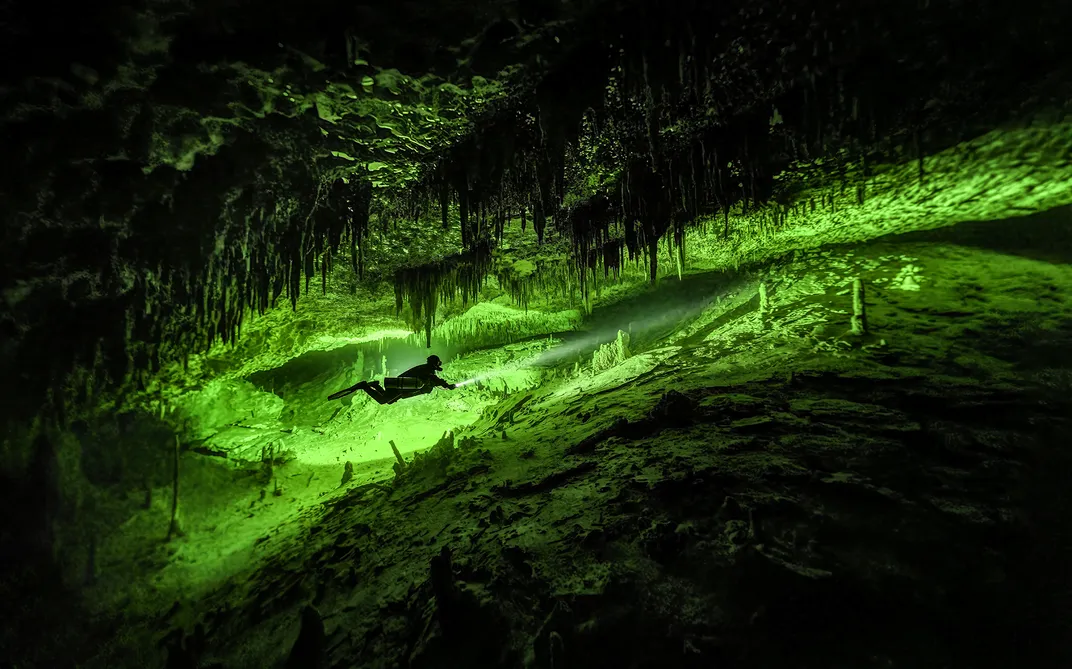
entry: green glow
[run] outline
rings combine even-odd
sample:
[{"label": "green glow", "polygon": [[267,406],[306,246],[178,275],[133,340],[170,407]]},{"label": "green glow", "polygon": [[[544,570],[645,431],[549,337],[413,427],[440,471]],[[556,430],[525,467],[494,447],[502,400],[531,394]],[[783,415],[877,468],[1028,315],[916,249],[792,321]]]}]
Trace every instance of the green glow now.
[{"label": "green glow", "polygon": [[[459,345],[464,348],[500,344],[506,344],[536,336],[569,331],[575,329],[581,321],[581,314],[575,310],[566,310],[558,312],[549,312],[534,310],[526,310],[494,302],[481,302],[466,310],[463,317],[451,318],[433,328],[433,341],[451,345]],[[416,335],[415,341],[420,341],[420,335]]]},{"label": "green glow", "polygon": [[[808,249],[834,243],[857,243],[885,235],[940,228],[967,221],[1002,220],[1072,204],[1072,122],[1050,123],[1039,122],[1028,127],[1000,129],[926,158],[923,166],[925,177],[921,183],[918,164],[910,161],[897,165],[879,166],[874,177],[860,183],[865,200],[861,203],[855,186],[802,192],[787,208],[775,204],[747,214],[736,212],[729,217],[730,240],[720,238],[726,223],[721,215],[709,221],[707,230],[690,229],[686,242],[690,266],[694,269],[736,268],[751,263],[763,262],[797,249]],[[770,224],[775,213],[785,217],[780,227]]]},{"label": "green glow", "polygon": [[[119,15],[82,11],[84,45],[10,63],[4,120],[13,137],[5,211],[3,350],[12,428],[0,439],[0,473],[8,493],[0,563],[24,548],[28,559],[0,578],[0,597],[15,624],[0,631],[0,654],[16,667],[344,667],[439,669],[584,666],[707,667],[741,658],[762,667],[1066,666],[1033,658],[1059,646],[1067,592],[1072,368],[1072,118],[1040,107],[1065,105],[1070,44],[1055,27],[1072,21],[1072,3],[1053,3],[1052,16],[1001,11],[1000,3],[924,2],[906,8],[891,0],[860,11],[849,4],[532,2],[480,4],[355,3],[288,13],[250,3],[148,3]],[[383,406],[361,392],[328,402],[337,389],[396,376],[432,354],[442,357],[445,387]],[[3,34],[31,47],[46,14],[5,4]],[[985,126],[1000,128],[931,156],[915,154]]]},{"label": "green glow", "polygon": [[[920,183],[916,164],[876,167],[877,176],[865,183],[862,203],[853,189],[803,192],[789,206],[773,205],[747,214],[733,213],[727,222],[721,217],[688,231],[686,273],[715,269],[730,269],[776,257],[794,249],[812,248],[822,244],[859,242],[883,234],[941,227],[972,219],[994,219],[1069,203],[1072,171],[1061,157],[1072,154],[1072,123],[1037,123],[1029,128],[1003,129],[926,159],[924,181]],[[420,335],[413,335],[392,315],[389,294],[349,296],[337,289],[324,296],[314,293],[305,297],[297,319],[285,308],[248,320],[236,348],[219,345],[206,356],[191,356],[188,373],[177,370],[152,381],[146,398],[169,413],[191,402],[183,388],[199,385],[208,390],[213,379],[230,379],[236,384],[220,396],[220,412],[233,400],[249,393],[239,381],[262,370],[274,369],[309,352],[330,350],[361,342],[389,341],[406,337],[415,350],[423,346]],[[492,295],[488,295],[460,317],[457,305],[444,304],[433,335],[434,345],[460,351],[573,329],[581,320],[581,311],[574,309],[547,312],[510,307]],[[646,289],[646,269],[642,258],[625,266],[617,278],[595,282],[592,306],[599,309]],[[501,259],[516,275],[544,281],[534,272],[536,253],[548,253],[526,245],[516,227],[510,229],[509,247],[515,249]],[[271,415],[275,403],[268,397],[241,400]],[[440,416],[427,434],[437,433],[440,422],[465,424],[466,411],[454,417]],[[565,267],[565,256],[556,261],[554,251],[547,255],[550,268]],[[661,263],[664,278],[677,273],[670,262]],[[362,318],[353,317],[359,301],[364,305]],[[772,227],[769,219],[778,213],[782,224]],[[206,396],[193,404],[214,402]],[[721,237],[728,226],[730,238]]]},{"label": "green glow", "polygon": [[[200,379],[204,389],[189,393],[164,390],[170,409],[188,413],[201,438],[215,431],[214,444],[241,459],[253,458],[271,441],[304,462],[326,464],[339,457],[339,439],[348,439],[347,458],[357,462],[392,456],[389,443],[393,438],[404,453],[431,446],[445,430],[455,430],[472,423],[494,400],[472,392],[522,388],[540,383],[537,371],[502,370],[504,361],[467,351],[574,329],[582,317],[576,309],[550,313],[507,306],[499,300],[482,301],[460,314],[449,312],[457,307],[447,304],[432,335],[434,346],[464,354],[448,363],[444,378],[462,381],[456,394],[440,392],[387,407],[368,406],[364,398],[355,398],[334,418],[315,405],[325,393],[317,391],[288,408],[276,395],[252,387],[244,379],[261,370],[276,368],[309,352],[339,349],[354,344],[405,341],[414,365],[423,355],[423,336],[389,326],[373,330],[344,316],[353,302],[337,295],[310,296],[297,324],[287,310],[274,310],[248,325],[237,356],[221,346],[204,358],[192,358],[189,379]],[[990,134],[927,159],[925,182],[919,184],[917,166],[885,167],[866,186],[867,196],[862,203],[853,192],[805,192],[783,212],[785,223],[776,229],[764,222],[775,207],[729,217],[730,240],[720,238],[726,221],[714,220],[688,233],[688,272],[736,267],[823,243],[858,241],[882,234],[948,226],[964,220],[1007,216],[1017,211],[1069,203],[1067,164],[1053,160],[1055,145],[1071,151],[1072,125],[1059,124]],[[610,305],[645,289],[646,267],[640,262],[628,265],[616,281],[595,285],[594,305]],[[684,341],[706,326],[704,318],[717,319],[753,299],[758,283],[741,283],[732,293],[719,298],[720,305],[667,341]],[[258,433],[247,419],[241,428],[230,425],[244,411],[253,411],[256,422],[296,420],[282,438],[268,426]],[[733,340],[757,330],[760,322],[741,317],[713,336]],[[322,381],[334,390],[359,380],[340,369],[337,374]],[[237,358],[238,362],[221,373],[211,370],[212,358]],[[506,261],[532,275],[533,264],[521,258]],[[790,290],[825,290],[824,283],[804,283]],[[895,277],[898,284],[918,282],[915,274]],[[365,368],[383,366],[371,352]],[[629,356],[603,357],[611,366]],[[595,345],[584,355],[600,357]],[[664,272],[674,274],[673,266],[663,262]],[[810,201],[826,202],[813,210]],[[801,313],[802,323],[814,317]],[[984,176],[1001,172],[1001,179]],[[1016,153],[1001,148],[1020,147]]]},{"label": "green glow", "polygon": [[[857,430],[862,422],[917,435],[919,429],[895,412],[843,400],[816,400],[782,381],[788,371],[861,377],[902,374],[916,380],[940,373],[1002,378],[1010,365],[973,348],[971,337],[1013,331],[1009,323],[1056,323],[1072,317],[1071,267],[951,244],[877,242],[808,252],[708,289],[710,298],[653,342],[621,336],[632,322],[658,318],[646,298],[668,309],[676,306],[672,281],[652,291],[618,291],[618,315],[591,331],[500,344],[447,357],[442,375],[460,386],[383,407],[358,394],[345,404],[325,402],[326,394],[370,369],[381,376],[380,360],[370,360],[384,334],[395,334],[388,372],[406,366],[429,352],[406,331],[383,330],[352,338],[324,332],[315,340],[331,350],[306,349],[274,372],[286,367],[295,383],[280,396],[232,372],[183,395],[170,415],[194,418],[202,448],[227,450],[228,459],[189,451],[184,457],[184,538],[169,545],[173,553],[154,562],[151,592],[110,569],[92,592],[102,610],[123,605],[133,615],[169,608],[178,597],[241,597],[221,584],[257,587],[236,578],[247,569],[324,550],[309,528],[372,523],[401,555],[433,553],[440,545],[422,542],[463,523],[452,504],[479,509],[493,489],[563,480],[548,491],[525,496],[553,520],[525,518],[495,528],[495,543],[533,552],[577,540],[566,528],[596,528],[609,500],[681,479],[683,471],[706,471],[742,486],[813,478],[817,466],[826,480],[873,490],[877,484],[853,470],[860,447],[833,439],[800,442],[814,429]],[[101,563],[131,565],[156,553],[167,512],[168,488],[161,483],[154,487],[152,507],[100,542]],[[650,437],[608,436],[578,456],[563,453],[625,418],[641,426],[670,389],[696,398],[713,423],[663,429]],[[849,338],[852,277],[862,277],[872,290],[869,306],[873,338]],[[573,574],[591,568],[583,551],[578,566],[547,568],[549,586],[566,593],[602,588]],[[525,314],[499,303],[475,308],[448,321],[455,337],[478,329],[481,318]],[[980,510],[941,491],[934,506],[951,519]],[[392,440],[412,472],[394,482]],[[737,545],[730,542],[705,548],[732,562]],[[765,322],[758,312],[758,285],[765,283],[769,313]],[[532,328],[544,317],[556,328],[565,316],[530,311]],[[363,345],[367,354],[344,365],[344,351]],[[874,367],[889,356],[904,357],[906,367]],[[351,559],[347,563],[373,579],[373,567]],[[373,480],[390,487],[391,493],[360,488]],[[429,452],[450,431],[455,445]],[[590,458],[598,464],[588,475],[574,470]],[[869,438],[870,449],[886,445],[889,435]],[[274,465],[262,462],[270,443],[274,449]],[[843,462],[815,464],[816,453]],[[781,491],[770,504],[789,503]],[[832,419],[851,409],[861,416]]]}]

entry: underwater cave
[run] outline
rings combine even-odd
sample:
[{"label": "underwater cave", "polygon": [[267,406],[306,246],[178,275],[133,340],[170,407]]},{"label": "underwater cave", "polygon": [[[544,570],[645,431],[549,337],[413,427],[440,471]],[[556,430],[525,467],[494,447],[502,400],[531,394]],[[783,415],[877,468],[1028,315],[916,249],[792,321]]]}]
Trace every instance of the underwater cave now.
[{"label": "underwater cave", "polygon": [[9,1],[0,14],[2,161],[0,484],[0,666],[15,669],[865,669],[1072,667],[1072,39],[1072,3],[999,0],[497,0],[102,2],[70,5]]}]

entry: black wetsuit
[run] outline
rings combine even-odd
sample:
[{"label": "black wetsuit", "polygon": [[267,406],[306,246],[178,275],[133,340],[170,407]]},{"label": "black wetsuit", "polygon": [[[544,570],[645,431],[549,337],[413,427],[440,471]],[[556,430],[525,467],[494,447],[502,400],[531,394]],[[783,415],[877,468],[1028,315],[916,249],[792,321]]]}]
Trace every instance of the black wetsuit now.
[{"label": "black wetsuit", "polygon": [[423,394],[430,393],[435,387],[450,388],[451,384],[437,376],[437,368],[429,362],[409,369],[398,376],[405,378],[416,378],[420,379],[424,382],[424,386],[421,390],[415,391],[406,391],[415,394]]},{"label": "black wetsuit", "polygon": [[371,397],[380,404],[391,404],[401,399],[429,393],[437,387],[452,389],[453,385],[437,376],[437,370],[434,365],[426,363],[406,370],[398,377],[420,379],[423,383],[422,387],[414,390],[406,389],[384,389],[378,381],[368,382],[363,381],[343,391],[334,394],[328,399],[337,399],[358,390],[363,390]]}]

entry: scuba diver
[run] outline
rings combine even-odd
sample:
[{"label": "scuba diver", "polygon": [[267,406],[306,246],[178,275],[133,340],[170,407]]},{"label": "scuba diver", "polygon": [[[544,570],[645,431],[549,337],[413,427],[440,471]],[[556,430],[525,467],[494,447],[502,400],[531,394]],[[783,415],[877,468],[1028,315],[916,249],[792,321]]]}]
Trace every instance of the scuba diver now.
[{"label": "scuba diver", "polygon": [[437,376],[437,372],[442,371],[442,361],[437,355],[428,356],[426,363],[412,368],[404,372],[398,377],[389,377],[384,379],[384,386],[381,386],[379,381],[363,381],[329,396],[329,400],[339,399],[359,390],[363,390],[380,405],[391,404],[401,399],[430,393],[436,386],[452,390],[456,388],[455,384],[449,383]]}]

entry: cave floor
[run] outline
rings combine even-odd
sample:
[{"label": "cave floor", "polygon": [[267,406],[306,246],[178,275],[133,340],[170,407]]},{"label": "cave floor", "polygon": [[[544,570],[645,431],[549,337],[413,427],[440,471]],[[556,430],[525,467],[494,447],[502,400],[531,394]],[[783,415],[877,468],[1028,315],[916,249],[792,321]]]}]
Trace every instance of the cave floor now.
[{"label": "cave floor", "polygon": [[[771,308],[761,316],[754,292],[706,312],[658,345],[599,373],[557,373],[531,388],[511,393],[442,443],[415,458],[396,481],[384,459],[367,462],[352,481],[297,508],[279,503],[256,527],[255,558],[228,564],[174,596],[174,607],[108,617],[112,637],[81,658],[85,667],[177,666],[546,667],[947,667],[1064,666],[1072,536],[1072,507],[1068,503],[1072,393],[1072,267],[981,248],[892,241],[799,256],[764,271]],[[866,280],[870,335],[847,336],[852,276]],[[212,550],[204,535],[180,539],[179,553]],[[242,511],[220,535],[241,534]],[[338,466],[321,465],[325,479],[341,474]]]}]

